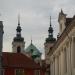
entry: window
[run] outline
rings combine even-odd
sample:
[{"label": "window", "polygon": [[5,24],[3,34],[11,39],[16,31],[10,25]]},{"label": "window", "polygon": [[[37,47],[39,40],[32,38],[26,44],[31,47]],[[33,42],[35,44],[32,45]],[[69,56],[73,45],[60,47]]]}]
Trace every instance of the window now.
[{"label": "window", "polygon": [[40,75],[40,70],[35,70],[35,74],[33,75]]},{"label": "window", "polygon": [[1,69],[0,72],[1,70],[1,75],[4,75],[4,69]]},{"label": "window", "polygon": [[17,68],[16,73],[15,75],[25,75],[25,73],[23,69],[18,69]]},{"label": "window", "polygon": [[47,75],[50,75],[50,71],[47,71]]},{"label": "window", "polygon": [[21,51],[21,47],[19,45],[17,48],[17,52],[20,53]]}]

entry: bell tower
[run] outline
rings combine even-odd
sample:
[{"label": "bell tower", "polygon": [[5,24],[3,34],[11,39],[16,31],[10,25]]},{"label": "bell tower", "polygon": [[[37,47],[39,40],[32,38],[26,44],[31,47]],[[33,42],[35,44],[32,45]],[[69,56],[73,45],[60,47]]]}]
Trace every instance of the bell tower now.
[{"label": "bell tower", "polygon": [[18,52],[19,53],[24,51],[25,44],[24,39],[21,35],[21,31],[22,31],[20,24],[20,16],[18,16],[18,25],[16,30],[17,34],[16,32],[16,37],[14,37],[12,44],[12,48],[13,52],[16,52],[14,53]]},{"label": "bell tower", "polygon": [[50,18],[50,26],[48,30],[48,39],[47,37],[44,44],[45,52],[45,59],[46,61],[45,62],[47,67],[46,70],[46,74],[49,75],[50,75],[50,52],[53,50],[51,50],[56,40],[53,36],[53,29],[51,23],[51,15]]},{"label": "bell tower", "polygon": [[51,55],[48,55],[50,51],[50,50],[55,42],[56,40],[53,36],[53,29],[51,23],[51,15],[50,18],[50,26],[48,32],[49,33],[48,38],[46,38],[44,45],[45,50],[45,54],[46,64],[50,64],[49,60],[50,56]]}]

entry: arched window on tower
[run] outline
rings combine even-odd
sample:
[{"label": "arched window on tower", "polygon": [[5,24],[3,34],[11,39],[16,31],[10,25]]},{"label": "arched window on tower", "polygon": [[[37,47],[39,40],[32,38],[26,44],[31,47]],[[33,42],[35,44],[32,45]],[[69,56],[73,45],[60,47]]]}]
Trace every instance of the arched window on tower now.
[{"label": "arched window on tower", "polygon": [[21,47],[19,45],[17,48],[17,53],[20,53],[21,51]]}]

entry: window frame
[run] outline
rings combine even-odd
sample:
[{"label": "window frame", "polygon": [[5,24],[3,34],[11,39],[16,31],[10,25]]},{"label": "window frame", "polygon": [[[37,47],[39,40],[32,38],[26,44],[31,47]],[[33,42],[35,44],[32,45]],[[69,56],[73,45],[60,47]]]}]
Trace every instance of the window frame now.
[{"label": "window frame", "polygon": [[16,72],[17,70],[20,71],[22,70],[23,73],[24,71],[24,75],[25,75],[25,71],[24,70],[25,69],[16,69],[15,71],[15,75],[17,75]]},{"label": "window frame", "polygon": [[[34,75],[41,75],[40,74],[40,70],[35,70]],[[37,73],[38,73],[39,74],[37,74]]]},{"label": "window frame", "polygon": [[[1,69],[1,71],[2,75],[6,74],[5,73],[5,69]],[[3,73],[2,74],[2,72],[3,72]]]}]

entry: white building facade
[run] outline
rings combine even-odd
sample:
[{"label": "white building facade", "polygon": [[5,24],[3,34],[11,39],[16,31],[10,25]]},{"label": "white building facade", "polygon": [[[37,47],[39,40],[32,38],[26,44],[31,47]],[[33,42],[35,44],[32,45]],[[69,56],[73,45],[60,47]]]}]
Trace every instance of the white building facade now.
[{"label": "white building facade", "polygon": [[66,18],[66,16],[61,9],[61,12],[59,14],[59,18],[58,19],[60,31],[59,33],[60,35],[52,47],[52,48],[49,49],[48,58],[49,56],[50,70],[50,75],[75,75],[75,17],[71,18]]}]

